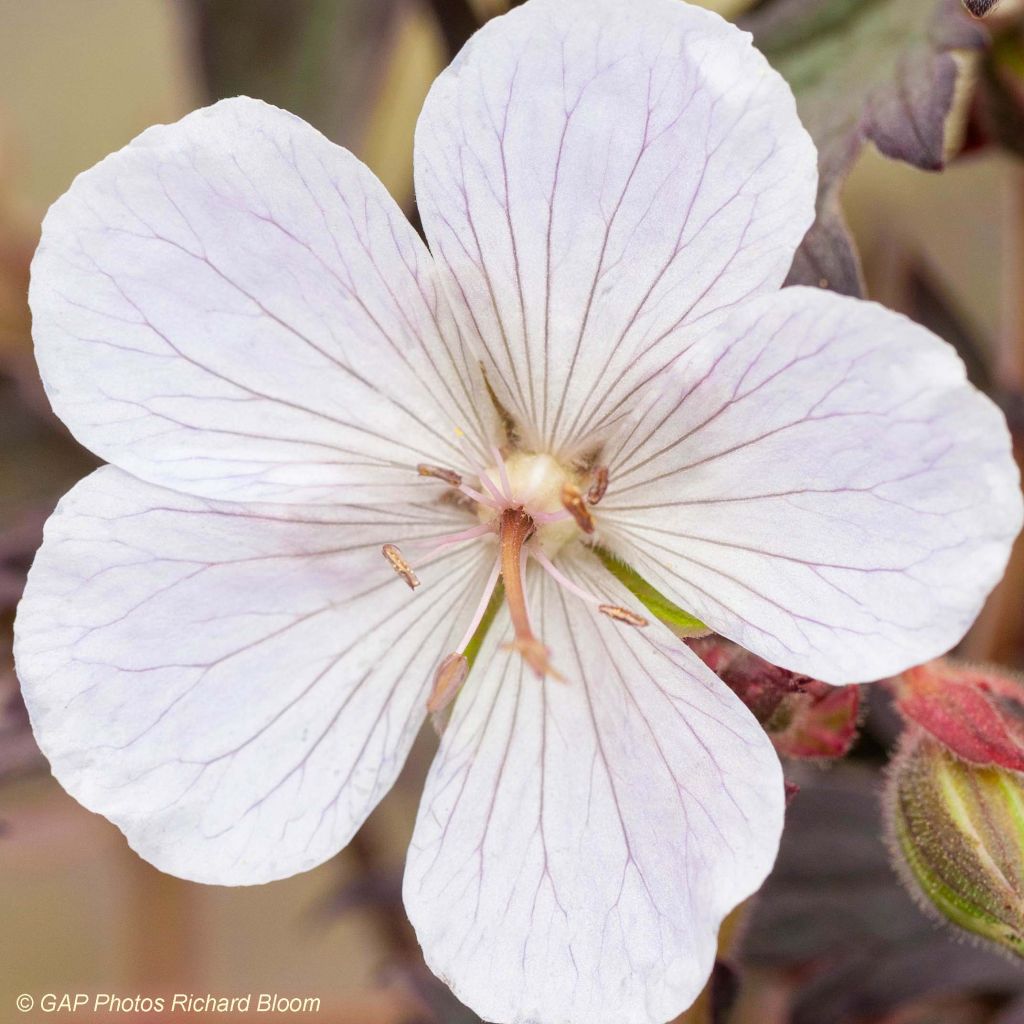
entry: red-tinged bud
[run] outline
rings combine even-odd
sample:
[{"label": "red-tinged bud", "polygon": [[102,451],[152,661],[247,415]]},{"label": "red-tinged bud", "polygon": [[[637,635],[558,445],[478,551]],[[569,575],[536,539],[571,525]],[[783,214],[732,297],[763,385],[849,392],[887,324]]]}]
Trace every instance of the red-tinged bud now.
[{"label": "red-tinged bud", "polygon": [[963,666],[947,660],[938,660],[908,671],[893,681],[898,709],[907,720],[916,724],[962,759],[977,765],[991,765],[1015,771],[1024,771],[1024,684],[1010,675],[992,670]]},{"label": "red-tinged bud", "polygon": [[739,645],[714,634],[688,641],[688,645],[712,671],[721,676],[736,658],[746,653]]},{"label": "red-tinged bud", "polygon": [[778,752],[784,756],[809,759],[824,758],[834,759],[844,757],[848,753],[857,735],[860,706],[860,688],[856,686],[831,686],[816,680],[807,680],[800,692],[784,698],[776,712],[765,726]]},{"label": "red-tinged bud", "polygon": [[786,695],[798,693],[805,678],[773,665],[729,641],[717,636],[710,636],[690,641],[690,647],[736,694],[763,725],[775,714]]},{"label": "red-tinged bud", "polygon": [[856,737],[860,705],[860,690],[857,686],[836,687],[775,666],[729,641],[717,636],[694,639],[688,643],[708,667],[715,671],[752,712],[768,733],[780,754],[794,758],[839,758],[847,753]]}]

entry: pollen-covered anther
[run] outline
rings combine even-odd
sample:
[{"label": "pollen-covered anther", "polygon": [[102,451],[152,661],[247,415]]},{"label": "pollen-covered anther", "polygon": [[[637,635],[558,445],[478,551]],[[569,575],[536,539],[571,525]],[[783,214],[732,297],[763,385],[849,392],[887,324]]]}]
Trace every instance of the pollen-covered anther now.
[{"label": "pollen-covered anther", "polygon": [[563,484],[561,494],[561,502],[563,506],[570,514],[584,533],[591,534],[595,531],[594,522],[580,489],[568,481]]},{"label": "pollen-covered anther", "polygon": [[411,589],[415,589],[420,585],[420,581],[410,565],[405,559],[396,545],[388,543],[382,546],[382,553],[398,575],[402,577]]},{"label": "pollen-covered anther", "polygon": [[450,704],[467,678],[469,667],[467,658],[463,654],[455,652],[450,654],[442,661],[435,674],[434,685],[427,703],[428,712],[434,714],[443,710]]},{"label": "pollen-covered anther", "polygon": [[597,505],[603,498],[607,490],[609,479],[609,469],[605,466],[599,466],[594,471],[592,483],[586,494],[586,500],[589,505]]},{"label": "pollen-covered anther", "polygon": [[598,606],[598,610],[613,620],[640,628],[648,625],[649,623],[647,619],[626,608],[609,604],[602,604]]},{"label": "pollen-covered anther", "polygon": [[428,464],[417,464],[417,471],[420,476],[442,480],[454,487],[459,487],[462,483],[462,479],[461,475],[453,470]]}]

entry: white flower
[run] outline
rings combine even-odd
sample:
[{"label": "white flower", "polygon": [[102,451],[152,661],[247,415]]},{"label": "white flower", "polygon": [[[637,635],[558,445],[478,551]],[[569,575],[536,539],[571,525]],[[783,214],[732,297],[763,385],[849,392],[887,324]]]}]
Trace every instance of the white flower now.
[{"label": "white flower", "polygon": [[[483,29],[432,88],[416,131],[416,187],[430,254],[369,170],[294,116],[250,99],[229,100],[151,130],[80,177],[46,217],[30,290],[40,368],[55,409],[82,442],[112,464],[78,484],[51,519],[18,616],[17,661],[37,737],[67,791],[119,825],[139,854],[170,873],[211,883],[254,884],[308,869],[340,850],[392,784],[427,713],[460,692],[428,782],[406,869],[405,899],[429,963],[485,1020],[557,1024],[662,1022],[687,1006],[709,975],[720,919],[763,881],[776,853],[784,803],[780,768],[765,734],[728,689],[608,571],[594,546],[625,561],[670,600],[772,662],[841,684],[885,676],[942,653],[960,638],[1003,569],[1022,511],[1004,420],[968,383],[953,351],[919,326],[874,305],[802,288],[778,289],[814,210],[815,154],[786,85],[733,26],[676,0],[534,0]],[[475,647],[500,572],[506,595],[464,680]]]}]

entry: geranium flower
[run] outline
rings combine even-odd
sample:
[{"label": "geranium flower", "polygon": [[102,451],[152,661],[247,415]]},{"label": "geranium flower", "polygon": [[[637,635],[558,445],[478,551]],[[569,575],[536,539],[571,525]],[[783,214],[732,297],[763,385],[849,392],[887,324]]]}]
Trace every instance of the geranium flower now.
[{"label": "geranium flower", "polygon": [[941,654],[961,637],[1003,569],[1022,510],[1004,419],[968,384],[955,353],[924,329],[875,305],[780,283],[814,212],[815,154],[787,87],[738,29],[677,0],[533,0],[484,28],[433,85],[416,130],[416,189],[430,252],[368,169],[294,116],[251,99],[228,100],[146,133],[78,178],[46,218],[30,289],[39,364],[54,408],[81,441],[110,463],[70,491],[49,523],[17,621],[17,661],[37,738],[66,790],[116,823],[143,858],[181,877],[222,884],[261,883],[313,867],[341,850],[394,781],[429,709],[452,714],[429,776],[408,860],[404,898],[430,965],[484,1019],[506,1022],[662,1022],[686,1007],[707,979],[722,916],[760,885],[775,856],[784,811],[781,769],[761,728],[732,694],[633,593],[670,618],[674,605],[774,663],[833,682],[872,680]]}]

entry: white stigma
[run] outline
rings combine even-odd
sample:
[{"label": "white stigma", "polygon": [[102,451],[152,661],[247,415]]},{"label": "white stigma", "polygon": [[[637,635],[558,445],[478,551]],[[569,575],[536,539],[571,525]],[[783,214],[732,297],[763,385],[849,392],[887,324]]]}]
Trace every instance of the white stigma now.
[{"label": "white stigma", "polygon": [[495,451],[496,464],[483,470],[480,476],[481,487],[488,492],[497,491],[490,504],[478,504],[477,514],[481,522],[497,522],[504,510],[519,507],[532,518],[537,528],[532,541],[550,557],[571,540],[580,535],[580,530],[571,515],[567,513],[562,500],[563,487],[568,483],[573,483],[573,476],[549,454],[515,453],[507,459],[500,459]]}]

